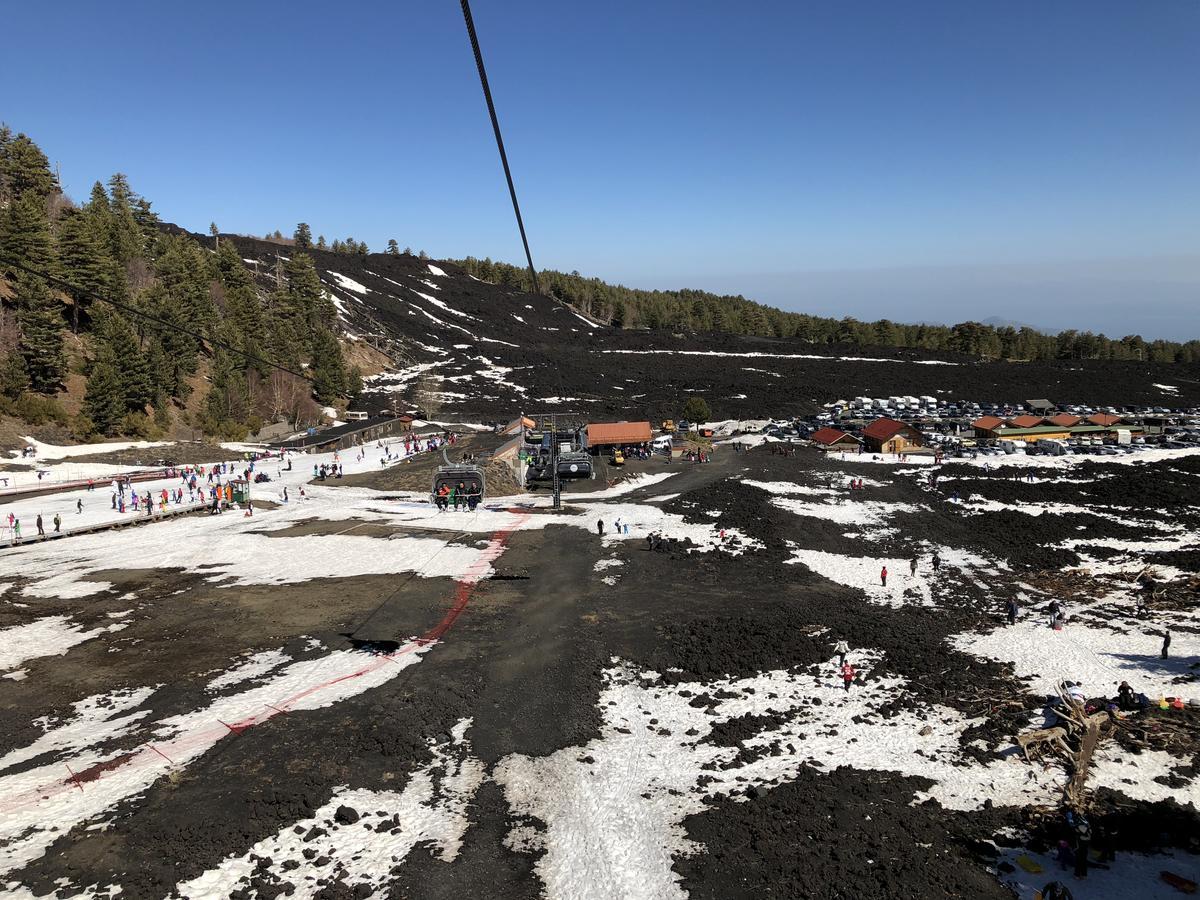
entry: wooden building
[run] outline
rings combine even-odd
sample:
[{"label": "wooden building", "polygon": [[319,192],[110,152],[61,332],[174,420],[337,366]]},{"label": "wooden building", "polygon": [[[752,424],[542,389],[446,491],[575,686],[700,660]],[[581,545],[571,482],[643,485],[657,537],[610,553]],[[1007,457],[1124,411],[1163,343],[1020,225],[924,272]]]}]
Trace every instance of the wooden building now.
[{"label": "wooden building", "polygon": [[812,434],[811,439],[816,446],[831,450],[854,451],[860,450],[861,442],[857,437],[832,427],[823,427]]},{"label": "wooden building", "polygon": [[863,439],[869,449],[875,452],[892,453],[900,453],[923,446],[923,437],[920,431],[911,425],[889,418],[880,418],[872,422],[863,429]]}]

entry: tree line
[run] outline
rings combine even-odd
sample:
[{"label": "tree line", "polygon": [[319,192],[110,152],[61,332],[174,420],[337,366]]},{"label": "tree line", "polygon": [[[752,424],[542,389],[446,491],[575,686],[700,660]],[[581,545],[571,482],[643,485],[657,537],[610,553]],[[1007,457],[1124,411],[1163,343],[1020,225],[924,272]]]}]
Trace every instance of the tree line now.
[{"label": "tree line", "polygon": [[[311,226],[301,221],[296,227],[291,238],[286,238],[279,229],[264,236],[262,240],[287,246],[292,246],[302,250],[318,250],[349,255],[367,256],[371,252],[368,244],[351,237],[342,240],[336,239],[328,243],[324,235],[318,235],[314,242]],[[394,256],[403,255],[416,256],[424,261],[430,258],[424,249],[415,253],[410,247],[405,247],[402,252],[397,241],[393,238],[387,242],[385,253]],[[220,233],[215,223],[210,226],[210,232],[214,238]]]},{"label": "tree line", "polygon": [[[599,320],[619,328],[662,329],[801,339],[816,344],[844,344],[857,347],[909,348],[962,353],[985,359],[1020,361],[1068,359],[1138,360],[1162,363],[1200,363],[1200,339],[1181,342],[1162,340],[1147,341],[1135,334],[1116,339],[1087,331],[1069,330],[1050,335],[1029,327],[995,326],[969,321],[953,325],[907,324],[884,319],[867,323],[851,317],[837,319],[785,311],[738,296],[720,295],[693,289],[654,291],[635,289],[572,273],[544,269],[538,273],[542,291]],[[489,259],[466,258],[455,262],[476,278],[524,291],[532,290],[528,269]]]},{"label": "tree line", "polygon": [[[94,184],[87,202],[78,204],[66,197],[43,151],[27,136],[0,125],[0,253],[11,261],[65,280],[79,290],[63,290],[0,259],[0,409],[35,423],[54,421],[69,426],[81,440],[97,435],[155,436],[167,432],[177,421],[214,436],[237,439],[280,417],[297,424],[317,419],[320,407],[362,390],[358,373],[346,365],[336,334],[336,310],[308,254],[296,253],[276,274],[274,290],[259,288],[231,241],[217,241],[214,253],[190,237],[163,232],[149,201],[136,193],[123,173]],[[72,375],[83,375],[86,384],[79,410],[71,417],[62,402]]]}]

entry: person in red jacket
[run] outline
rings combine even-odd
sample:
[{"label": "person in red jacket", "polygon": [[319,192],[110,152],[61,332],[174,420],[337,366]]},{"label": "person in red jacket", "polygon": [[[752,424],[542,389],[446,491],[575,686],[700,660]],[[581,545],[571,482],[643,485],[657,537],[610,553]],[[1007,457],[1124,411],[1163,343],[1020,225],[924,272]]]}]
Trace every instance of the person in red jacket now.
[{"label": "person in red jacket", "polygon": [[884,565],[881,570],[880,576],[881,578],[881,586],[886,587],[888,572],[886,565]]},{"label": "person in red jacket", "polygon": [[844,690],[848,692],[855,677],[855,668],[848,662],[843,664],[842,669],[842,676],[844,684]]}]

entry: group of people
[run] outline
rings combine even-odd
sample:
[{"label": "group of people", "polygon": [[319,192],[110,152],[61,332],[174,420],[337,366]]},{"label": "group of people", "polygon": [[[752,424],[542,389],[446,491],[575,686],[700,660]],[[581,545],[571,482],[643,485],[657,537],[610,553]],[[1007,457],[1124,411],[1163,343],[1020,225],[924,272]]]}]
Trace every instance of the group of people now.
[{"label": "group of people", "polygon": [[857,673],[853,665],[848,661],[847,656],[849,652],[849,645],[845,639],[840,639],[834,646],[834,652],[838,654],[838,668],[839,668],[845,691],[849,692],[850,688],[857,676]]},{"label": "group of people", "polygon": [[460,480],[456,485],[452,486],[442,484],[435,493],[435,502],[439,512],[446,512],[451,506],[456,513],[461,506],[471,512],[475,511],[482,496],[479,484],[473,480],[469,485]]},{"label": "group of people", "polygon": [[[237,473],[237,462],[178,466],[172,463],[157,469],[119,474],[110,480],[110,509],[122,515],[128,513],[153,515],[156,509],[161,515],[173,506],[209,504],[213,513],[220,512],[223,505],[232,503],[234,494],[230,478]],[[135,478],[142,480],[180,479],[177,486],[141,492],[135,488]],[[251,478],[259,461],[270,454],[264,452],[244,453],[241,476],[247,480]],[[6,517],[13,544],[21,543],[23,537],[20,519],[11,511]],[[47,537],[44,515],[40,511],[34,519],[38,537]],[[62,515],[57,512],[53,515],[51,535],[62,533]],[[75,514],[81,516],[84,510],[84,497],[76,497]],[[90,476],[86,481],[86,492],[96,492],[96,479]],[[260,473],[255,480],[270,480],[264,473]]]}]

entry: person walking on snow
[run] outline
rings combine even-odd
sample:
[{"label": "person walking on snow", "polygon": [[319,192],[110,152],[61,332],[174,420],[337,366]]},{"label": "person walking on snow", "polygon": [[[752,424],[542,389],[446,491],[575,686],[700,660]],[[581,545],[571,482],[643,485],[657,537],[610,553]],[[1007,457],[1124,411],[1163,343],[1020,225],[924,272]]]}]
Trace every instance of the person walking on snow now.
[{"label": "person walking on snow", "polygon": [[834,647],[834,651],[839,655],[838,666],[840,667],[845,665],[846,657],[849,651],[848,643],[844,639],[840,639]]},{"label": "person walking on snow", "polygon": [[1006,604],[1007,621],[1010,626],[1015,624],[1018,611],[1018,605],[1015,598],[1010,598]]},{"label": "person walking on snow", "polygon": [[848,692],[855,677],[856,673],[854,667],[849,663],[844,663],[841,668],[842,677],[844,684],[844,690]]},{"label": "person walking on snow", "polygon": [[597,519],[597,532],[599,536],[604,536],[604,524],[602,519]]},{"label": "person walking on snow", "polygon": [[54,529],[54,533],[60,533],[61,529],[61,518],[60,514],[56,513],[53,519]]},{"label": "person walking on snow", "polygon": [[1163,635],[1163,642],[1161,652],[1161,659],[1169,659],[1169,650],[1172,638],[1171,633],[1169,629],[1165,629]]},{"label": "person walking on snow", "polygon": [[941,561],[940,555],[935,551],[932,557],[931,563],[935,574],[939,571],[940,567]]},{"label": "person walking on snow", "polygon": [[880,576],[881,578],[881,586],[886,588],[888,572],[886,565],[884,565],[881,570]]},{"label": "person walking on snow", "polygon": [[77,509],[77,514],[81,514],[83,508],[82,499],[77,497],[77,501],[76,505]]},{"label": "person walking on snow", "polygon": [[[38,534],[41,538],[45,536],[43,521],[42,516],[39,512],[37,516],[35,522]],[[1165,652],[1164,655],[1165,658]]]},{"label": "person walking on snow", "polygon": [[918,567],[918,558],[915,554],[910,563],[910,577],[915,577],[917,573]]}]

